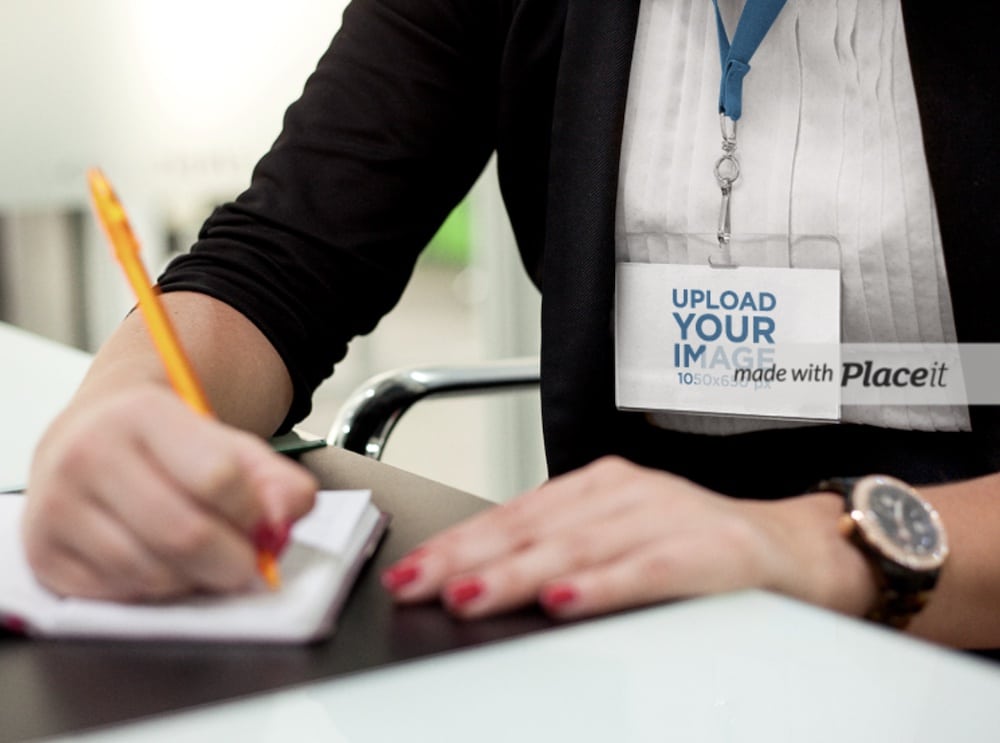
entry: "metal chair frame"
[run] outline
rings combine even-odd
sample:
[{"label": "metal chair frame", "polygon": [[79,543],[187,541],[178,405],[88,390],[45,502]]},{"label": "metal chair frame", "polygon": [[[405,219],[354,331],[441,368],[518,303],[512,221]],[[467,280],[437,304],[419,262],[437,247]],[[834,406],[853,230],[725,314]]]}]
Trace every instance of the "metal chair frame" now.
[{"label": "metal chair frame", "polygon": [[452,396],[502,391],[537,386],[540,376],[538,358],[518,358],[455,366],[435,366],[402,368],[371,377],[353,392],[339,410],[326,441],[332,444],[377,460],[381,459],[389,436],[404,413],[417,402],[430,396]]}]

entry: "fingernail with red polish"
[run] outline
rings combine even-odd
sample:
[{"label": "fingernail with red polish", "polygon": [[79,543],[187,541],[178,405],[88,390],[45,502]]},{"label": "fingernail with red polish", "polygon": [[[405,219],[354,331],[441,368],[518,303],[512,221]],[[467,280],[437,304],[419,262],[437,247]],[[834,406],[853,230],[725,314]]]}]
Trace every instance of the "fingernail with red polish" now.
[{"label": "fingernail with red polish", "polygon": [[262,519],[254,528],[252,532],[251,538],[256,548],[261,551],[270,551],[270,547],[274,540],[274,534],[270,523]]},{"label": "fingernail with red polish", "polygon": [[448,604],[455,607],[460,607],[474,600],[482,595],[485,591],[485,586],[481,580],[477,578],[470,578],[455,582],[445,589],[445,599]]},{"label": "fingernail with red polish", "polygon": [[578,597],[578,593],[572,586],[564,584],[558,584],[549,586],[542,590],[539,600],[542,605],[547,609],[552,610],[558,610],[575,601]]},{"label": "fingernail with red polish", "polygon": [[8,615],[0,619],[0,625],[6,630],[12,633],[24,635],[27,631],[27,623],[20,617],[12,615]]},{"label": "fingernail with red polish", "polygon": [[384,571],[381,576],[381,581],[384,587],[390,591],[395,591],[402,587],[415,581],[420,576],[420,567],[412,563],[402,563],[394,566]]},{"label": "fingernail with red polish", "polygon": [[287,522],[279,525],[275,525],[267,521],[260,521],[253,531],[252,539],[254,544],[259,551],[267,552],[276,556],[281,554],[287,546],[290,538],[291,524]]}]

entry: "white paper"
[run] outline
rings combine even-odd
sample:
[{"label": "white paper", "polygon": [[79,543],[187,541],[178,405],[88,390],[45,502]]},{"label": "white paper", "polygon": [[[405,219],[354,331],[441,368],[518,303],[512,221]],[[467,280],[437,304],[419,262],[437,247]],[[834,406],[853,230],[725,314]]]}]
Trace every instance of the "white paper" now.
[{"label": "white paper", "polygon": [[129,604],[58,597],[39,585],[27,564],[19,536],[19,525],[24,496],[0,496],[0,563],[6,567],[0,575],[0,616],[20,619],[36,634],[66,637],[103,637],[140,639],[179,638],[226,641],[236,640],[290,642],[312,639],[325,625],[339,598],[349,586],[345,585],[378,523],[380,514],[370,502],[370,491],[320,491],[315,509],[294,527],[290,544],[279,560],[283,585],[275,592],[262,585],[248,593],[225,596],[197,596],[166,604]]}]

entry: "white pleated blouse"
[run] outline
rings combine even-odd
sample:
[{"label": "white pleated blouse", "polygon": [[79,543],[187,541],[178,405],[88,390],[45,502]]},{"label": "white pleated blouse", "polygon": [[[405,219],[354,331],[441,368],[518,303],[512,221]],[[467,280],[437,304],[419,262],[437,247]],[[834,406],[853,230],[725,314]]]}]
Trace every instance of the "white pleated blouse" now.
[{"label": "white pleated blouse", "polygon": [[[742,175],[734,188],[731,213],[733,234],[832,235],[838,239],[842,282],[842,338],[844,343],[953,343],[956,338],[939,230],[927,167],[899,0],[789,0],[753,58],[745,83],[737,145]],[[722,150],[717,102],[721,67],[712,0],[642,0],[627,102],[616,218],[616,257],[619,261],[687,262],[683,255],[673,255],[655,235],[714,234],[719,221],[720,193],[712,169]],[[856,406],[843,408],[843,421],[925,430],[960,430],[970,428],[966,408]],[[656,423],[677,430],[721,434],[775,427],[781,423],[676,414],[657,414]],[[719,0],[731,39],[745,0]]]}]

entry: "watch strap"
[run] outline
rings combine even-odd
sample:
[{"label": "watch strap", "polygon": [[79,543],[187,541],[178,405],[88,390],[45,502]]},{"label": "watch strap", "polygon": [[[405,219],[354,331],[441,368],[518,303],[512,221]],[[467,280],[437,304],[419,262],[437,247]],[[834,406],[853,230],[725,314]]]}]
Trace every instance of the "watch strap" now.
[{"label": "watch strap", "polygon": [[874,571],[879,587],[879,595],[875,604],[866,615],[867,619],[901,629],[905,628],[914,615],[924,608],[937,581],[939,572],[918,574],[908,571],[901,570],[899,566],[862,548],[864,553],[880,563]]},{"label": "watch strap", "polygon": [[[875,603],[866,614],[865,618],[875,622],[901,629],[907,626],[913,616],[924,608],[938,579],[939,571],[925,572],[915,572],[889,559],[874,549],[864,538],[857,526],[850,530],[849,539],[865,557],[870,565],[877,584],[878,596]],[[836,477],[826,479],[816,484],[809,492],[833,492],[845,497],[845,507],[849,512],[852,506],[851,494],[860,477]]]},{"label": "watch strap", "polygon": [[833,477],[821,481],[808,490],[808,492],[834,492],[845,497],[849,497],[853,490],[854,486],[861,478],[857,477]]}]

